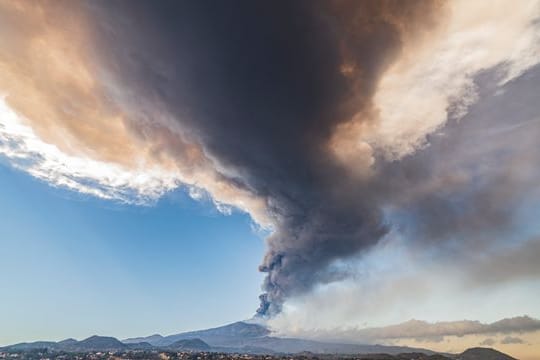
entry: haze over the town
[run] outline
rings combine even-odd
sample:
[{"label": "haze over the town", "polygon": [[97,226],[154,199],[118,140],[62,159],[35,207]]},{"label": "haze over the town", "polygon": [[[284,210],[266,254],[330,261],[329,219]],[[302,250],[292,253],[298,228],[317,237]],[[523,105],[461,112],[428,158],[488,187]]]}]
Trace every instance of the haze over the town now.
[{"label": "haze over the town", "polygon": [[540,28],[540,0],[373,1],[258,1],[0,0],[0,346],[32,340],[81,339],[96,334],[126,338],[201,329],[246,320],[267,326],[274,335],[326,341],[409,346],[456,353],[475,346],[493,347],[521,359],[540,359]]}]

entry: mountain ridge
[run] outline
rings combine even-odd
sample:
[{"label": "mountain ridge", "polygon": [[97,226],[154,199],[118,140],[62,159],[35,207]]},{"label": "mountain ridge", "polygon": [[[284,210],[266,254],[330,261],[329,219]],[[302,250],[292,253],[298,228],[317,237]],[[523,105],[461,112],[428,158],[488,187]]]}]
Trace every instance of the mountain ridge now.
[{"label": "mountain ridge", "polygon": [[458,356],[456,360],[518,360],[510,356],[492,348],[478,347],[473,347],[475,348],[470,348],[466,350]]},{"label": "mountain ridge", "polygon": [[401,346],[354,344],[327,342],[296,338],[273,337],[270,330],[263,325],[240,321],[214,328],[186,332],[165,336],[155,334],[145,337],[129,338],[121,341],[113,337],[94,335],[83,340],[67,339],[58,342],[44,341],[16,344],[0,348],[4,351],[25,351],[35,349],[49,349],[55,351],[100,351],[163,350],[172,349],[179,351],[267,354],[285,353],[292,354],[308,353],[319,354],[361,354],[365,355],[386,354],[399,357],[403,354],[423,354],[423,358],[433,357],[444,359],[469,360],[515,360],[514,358],[491,348],[472,348],[455,355],[437,353],[431,350]]},{"label": "mountain ridge", "polygon": [[157,347],[166,347],[177,341],[186,339],[199,338],[213,347],[240,349],[244,348],[267,349],[274,352],[289,353],[296,353],[306,351],[317,353],[364,353],[368,354],[381,353],[397,354],[407,352],[421,352],[430,355],[437,353],[427,349],[399,346],[371,345],[354,344],[335,342],[328,342],[295,338],[286,338],[270,336],[271,332],[268,328],[260,324],[244,321],[239,321],[214,328],[186,332],[164,336],[157,334],[146,337],[129,338],[123,341],[124,343],[143,342],[148,342]]}]

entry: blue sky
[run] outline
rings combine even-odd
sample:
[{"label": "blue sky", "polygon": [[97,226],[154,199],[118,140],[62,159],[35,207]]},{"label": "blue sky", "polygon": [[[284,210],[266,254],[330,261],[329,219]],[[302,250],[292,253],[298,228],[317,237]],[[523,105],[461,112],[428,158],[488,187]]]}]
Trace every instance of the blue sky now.
[{"label": "blue sky", "polygon": [[127,206],[54,188],[2,164],[0,168],[0,216],[3,220],[0,229],[0,276],[2,304],[0,311],[3,327],[7,325],[11,331],[0,331],[0,344],[37,339],[61,339],[69,336],[81,338],[96,333],[123,337],[159,332],[164,334],[216,325],[249,317],[256,308],[262,277],[256,270],[264,249],[264,241],[252,231],[249,216],[237,212],[227,216],[216,211],[211,203],[195,202],[180,190],[166,196],[154,206]]}]

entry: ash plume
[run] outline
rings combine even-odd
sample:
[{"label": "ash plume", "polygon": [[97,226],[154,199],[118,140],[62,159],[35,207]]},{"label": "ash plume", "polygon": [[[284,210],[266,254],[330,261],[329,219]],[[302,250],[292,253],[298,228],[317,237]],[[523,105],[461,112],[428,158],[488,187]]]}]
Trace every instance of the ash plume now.
[{"label": "ash plume", "polygon": [[[28,23],[4,21],[17,38],[0,53],[0,85],[12,91],[7,102],[26,117],[35,135],[17,138],[18,122],[10,128],[0,127],[0,136],[17,139],[17,150],[38,141],[57,145],[55,162],[43,161],[26,170],[57,185],[61,184],[106,198],[128,198],[133,190],[152,200],[180,184],[207,192],[218,206],[230,205],[248,212],[257,223],[271,230],[260,271],[266,273],[258,315],[270,317],[280,312],[286,299],[312,291],[317,285],[331,283],[352,276],[346,261],[367,252],[397,225],[389,220],[388,208],[411,225],[410,243],[440,247],[454,242],[456,227],[464,245],[492,241],[475,236],[496,225],[508,230],[511,226],[513,212],[500,204],[518,203],[525,190],[537,183],[538,173],[513,171],[536,163],[538,159],[525,153],[538,145],[537,137],[525,136],[519,144],[503,138],[479,146],[473,141],[484,138],[483,121],[469,129],[458,122],[476,100],[475,76],[481,71],[505,64],[506,78],[497,80],[503,85],[538,63],[540,47],[536,3],[507,13],[505,6],[466,2],[410,1],[165,1],[153,2],[119,0],[70,3],[50,7],[46,1],[16,6],[1,3],[0,16],[36,18]],[[471,162],[478,163],[502,149],[508,149],[510,162],[472,171]],[[37,44],[48,44],[42,61],[23,61]],[[34,158],[49,160],[52,150],[41,144],[30,152]],[[103,169],[112,164],[107,171],[89,171],[79,156],[99,160],[91,169]],[[78,22],[48,21],[49,19],[84,18],[84,27]],[[0,151],[16,158],[8,140]],[[429,138],[443,128],[449,137]],[[99,193],[91,186],[94,182],[103,187]],[[81,171],[65,165],[68,159]],[[501,193],[501,188],[518,190]],[[123,181],[114,181],[121,173]]]},{"label": "ash plume", "polygon": [[[146,93],[150,89],[159,95],[174,114],[189,114],[175,117],[189,133],[194,135],[220,171],[221,179],[264,200],[273,230],[267,241],[268,249],[260,269],[266,276],[258,315],[277,314],[286,298],[307,292],[317,284],[332,282],[347,276],[347,271],[333,265],[335,261],[356,255],[376,244],[388,230],[379,208],[377,196],[369,192],[369,181],[350,169],[337,159],[330,145],[335,127],[350,120],[355,113],[366,112],[365,123],[371,122],[371,100],[380,76],[400,51],[403,31],[413,32],[432,23],[423,24],[419,19],[430,19],[439,6],[435,3],[383,1],[298,2],[240,2],[235,6],[202,1],[195,4],[166,3],[146,9],[144,3],[126,12],[133,14],[145,13],[143,28],[152,30],[158,18],[164,36],[157,38],[158,45],[148,43],[155,35],[130,40],[133,49],[144,48],[163,62],[162,67],[170,70],[162,81],[155,75],[144,79],[124,68],[123,78],[138,79],[131,87]],[[137,67],[154,62],[145,54],[130,54]],[[177,63],[166,63],[169,58],[182,59]],[[127,11],[119,7],[108,12]]]},{"label": "ash plume", "polygon": [[[316,285],[337,281],[350,276],[349,270],[339,263],[372,248],[391,229],[381,210],[390,200],[391,194],[400,199],[402,191],[431,169],[418,165],[414,159],[405,163],[385,162],[383,152],[378,153],[368,142],[358,147],[359,136],[381,126],[375,96],[383,75],[401,55],[426,42],[429,32],[446,23],[447,7],[444,3],[408,1],[264,2],[239,2],[234,6],[204,1],[195,3],[164,2],[156,5],[121,2],[92,7],[102,25],[96,35],[100,46],[111,50],[103,66],[116,68],[119,80],[134,93],[133,98],[156,99],[186,136],[198,144],[219,181],[262,202],[273,233],[267,238],[267,252],[258,270],[266,273],[258,316],[270,316],[279,313],[286,298],[310,292]],[[419,198],[419,209],[448,207],[448,201],[432,196]],[[174,154],[181,152],[173,140],[164,145],[165,151]],[[145,133],[145,123],[132,122],[128,125],[138,133]],[[122,27],[110,26],[116,18],[126,21]],[[136,36],[126,30],[137,26]],[[436,221],[427,220],[428,226],[436,226]],[[347,133],[359,135],[352,140]]]}]

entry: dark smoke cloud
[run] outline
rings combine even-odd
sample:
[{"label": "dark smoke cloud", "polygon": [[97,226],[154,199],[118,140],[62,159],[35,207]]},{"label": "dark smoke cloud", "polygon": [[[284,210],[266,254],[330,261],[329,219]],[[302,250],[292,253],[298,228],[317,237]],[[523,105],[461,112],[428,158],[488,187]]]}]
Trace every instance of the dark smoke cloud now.
[{"label": "dark smoke cloud", "polygon": [[[410,38],[435,25],[444,7],[436,2],[397,1],[339,1],[335,2],[289,1],[255,2],[162,1],[158,2],[117,1],[88,3],[88,12],[95,15],[95,34],[99,56],[104,69],[112,70],[100,76],[117,78],[129,90],[124,100],[133,103],[143,121],[127,124],[141,137],[152,136],[148,124],[156,125],[146,109],[158,105],[167,112],[185,135],[199,144],[223,181],[264,200],[275,229],[267,240],[268,250],[259,269],[266,274],[258,314],[275,315],[288,297],[308,292],[316,285],[340,280],[350,275],[338,262],[369,251],[396,223],[419,244],[437,244],[459,238],[459,244],[477,244],[489,240],[495,232],[512,227],[512,207],[523,194],[504,189],[530,187],[535,174],[516,172],[517,161],[537,163],[533,156],[523,157],[539,137],[526,136],[521,144],[517,144],[500,133],[487,134],[483,128],[489,119],[478,122],[453,121],[444,129],[446,136],[430,139],[430,147],[398,162],[377,161],[374,178],[364,178],[336,158],[328,146],[336,127],[350,120],[354,114],[365,113],[365,124],[377,122],[372,107],[372,97],[382,74],[403,49],[404,37]],[[181,156],[184,142],[169,138],[163,150]],[[505,146],[512,151],[499,154],[498,149]],[[404,221],[388,222],[396,214]],[[507,112],[521,112],[516,106]]]},{"label": "dark smoke cloud", "polygon": [[[265,2],[161,2],[157,3],[121,2],[89,4],[101,26],[95,35],[110,51],[105,60],[137,96],[159,99],[183,126],[203,147],[226,181],[265,200],[275,227],[267,241],[268,251],[259,269],[267,274],[258,314],[277,313],[286,297],[310,291],[315,284],[331,282],[345,277],[347,273],[332,265],[333,261],[356,255],[374,245],[388,230],[379,207],[377,197],[370,194],[367,183],[357,178],[339,163],[328,150],[328,143],[335,127],[362,109],[368,109],[379,76],[401,50],[401,31],[411,31],[421,18],[430,19],[436,5],[413,1]],[[347,77],[341,69],[345,63],[358,74]]]}]

